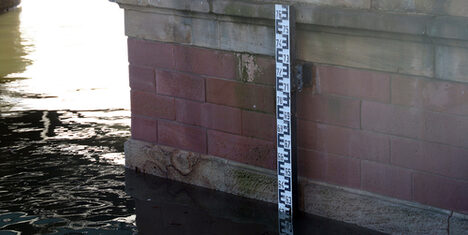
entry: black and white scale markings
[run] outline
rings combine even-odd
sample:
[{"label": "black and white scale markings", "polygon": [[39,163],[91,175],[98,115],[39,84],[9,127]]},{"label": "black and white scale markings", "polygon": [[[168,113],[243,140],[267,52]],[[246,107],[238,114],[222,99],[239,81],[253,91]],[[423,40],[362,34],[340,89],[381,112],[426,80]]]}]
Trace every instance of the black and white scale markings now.
[{"label": "black and white scale markings", "polygon": [[292,144],[291,101],[291,60],[290,56],[291,51],[290,36],[290,10],[289,6],[276,4],[275,7],[275,27],[276,49],[275,53],[276,65],[276,108],[277,130],[277,160],[278,194],[279,226],[280,234],[293,234],[293,223],[292,219],[293,211],[293,202],[292,187],[293,183],[292,170]]}]

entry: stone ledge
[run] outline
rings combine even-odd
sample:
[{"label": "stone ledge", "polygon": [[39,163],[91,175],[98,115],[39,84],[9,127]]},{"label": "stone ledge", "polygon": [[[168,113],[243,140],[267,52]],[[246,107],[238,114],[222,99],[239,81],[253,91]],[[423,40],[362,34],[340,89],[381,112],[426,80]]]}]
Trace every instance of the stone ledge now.
[{"label": "stone ledge", "polygon": [[[321,26],[347,28],[361,30],[369,30],[373,31],[395,33],[451,39],[464,40],[468,40],[468,32],[466,29],[468,25],[468,17],[439,16],[424,14],[387,12],[375,10],[352,8],[347,8],[289,1],[288,3],[292,3],[296,5],[296,22],[301,24]],[[178,11],[210,14],[250,18],[258,20],[273,20],[274,1],[269,2],[261,1],[211,0],[199,0],[195,1],[189,0],[116,0],[125,9],[125,5],[176,10]],[[455,27],[463,29],[457,32],[451,29]]]},{"label": "stone ledge", "polygon": [[[449,211],[419,204],[377,195],[367,192],[330,185],[301,178],[299,186],[301,207],[305,212],[353,224],[387,233],[414,234],[447,234],[449,220],[451,234],[461,234],[468,226],[468,220],[465,215],[455,213],[451,216]],[[145,173],[221,191],[249,198],[275,203],[277,198],[276,193],[276,177],[274,171],[263,169],[212,156],[184,151],[168,147],[151,144],[131,139],[125,143],[126,167]]]}]

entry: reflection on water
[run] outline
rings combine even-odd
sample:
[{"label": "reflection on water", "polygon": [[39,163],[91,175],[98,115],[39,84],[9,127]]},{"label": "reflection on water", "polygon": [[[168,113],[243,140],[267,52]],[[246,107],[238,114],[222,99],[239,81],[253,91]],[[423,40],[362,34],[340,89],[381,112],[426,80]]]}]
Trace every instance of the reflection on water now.
[{"label": "reflection on water", "polygon": [[[155,230],[159,234],[180,234],[184,235],[197,234],[221,234],[225,235],[250,234],[266,235],[271,234],[278,234],[278,226],[277,205],[239,197],[216,191],[205,189],[152,176],[147,176],[127,170],[126,175],[126,190],[135,199],[136,213],[136,224],[140,233],[145,234],[154,234]],[[294,234],[340,234],[352,235],[381,234],[377,232],[360,228],[356,226],[315,216],[298,213],[295,223]]]},{"label": "reflection on water", "polygon": [[2,113],[0,122],[0,230],[22,231],[27,234],[38,233],[50,233],[63,234],[67,232],[94,231],[131,234],[135,231],[133,201],[124,193],[123,158],[123,142],[129,137],[128,126],[121,120],[127,118],[125,112],[108,110],[105,114],[101,111],[80,112],[74,111],[27,111]]},{"label": "reflection on water", "polygon": [[31,64],[30,60],[26,58],[27,53],[30,52],[31,47],[26,41],[22,39],[19,25],[21,8],[14,8],[10,12],[2,14],[0,12],[0,83],[5,81],[5,77],[9,74],[16,73],[20,73],[24,72],[27,66]]}]

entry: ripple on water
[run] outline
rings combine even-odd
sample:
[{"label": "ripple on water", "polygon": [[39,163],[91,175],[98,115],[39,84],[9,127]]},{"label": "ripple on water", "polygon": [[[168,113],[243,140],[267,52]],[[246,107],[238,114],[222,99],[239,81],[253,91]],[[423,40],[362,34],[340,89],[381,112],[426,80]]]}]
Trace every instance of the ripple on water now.
[{"label": "ripple on water", "polygon": [[[26,234],[33,233],[67,234],[72,233],[125,234],[132,234],[136,231],[133,202],[124,190],[123,143],[129,136],[127,117],[119,109],[113,119],[108,110],[82,113],[75,111],[26,111],[1,114],[0,119],[1,140],[0,147],[0,230],[14,234],[19,231]],[[48,123],[48,127],[44,121],[44,112]]]}]

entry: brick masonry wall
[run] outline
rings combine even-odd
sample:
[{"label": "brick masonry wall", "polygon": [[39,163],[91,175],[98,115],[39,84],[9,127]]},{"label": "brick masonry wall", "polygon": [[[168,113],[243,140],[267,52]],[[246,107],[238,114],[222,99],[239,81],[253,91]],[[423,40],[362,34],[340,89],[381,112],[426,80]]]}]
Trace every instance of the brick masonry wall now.
[{"label": "brick masonry wall", "polygon": [[[329,1],[323,6],[323,0],[303,0],[297,11],[299,26],[297,32],[297,59],[314,64],[314,86],[305,88],[297,97],[299,161],[299,175],[313,180],[415,202],[468,214],[468,32],[466,28],[468,6],[465,0],[409,0],[395,0]],[[244,1],[212,0],[210,5],[200,1],[182,4],[187,1],[118,0],[126,9],[126,33],[128,37],[132,115],[132,139],[215,156],[268,169],[276,169],[274,101],[275,65],[272,57],[274,48],[270,1]],[[180,10],[198,12],[193,16],[180,13]]]},{"label": "brick masonry wall", "polygon": [[255,58],[257,69],[252,72],[257,73],[254,81],[242,81],[242,68],[248,65],[254,58],[216,50],[191,47],[174,44],[153,42],[130,38],[128,44],[130,67],[131,106],[132,112],[132,138],[148,142],[174,147],[185,150],[217,156],[252,165],[270,169],[276,169],[275,141],[274,94],[274,61],[265,57]]},{"label": "brick masonry wall", "polygon": [[[299,174],[307,178],[461,212],[468,213],[468,112],[467,97],[468,85],[460,83],[343,67],[315,64],[316,86],[305,88],[298,96],[298,108]],[[153,42],[131,38],[128,41],[129,54],[132,118],[132,138],[144,141],[215,156],[269,169],[276,168],[274,101],[274,61],[271,57],[247,55],[230,52],[166,43]]]}]

